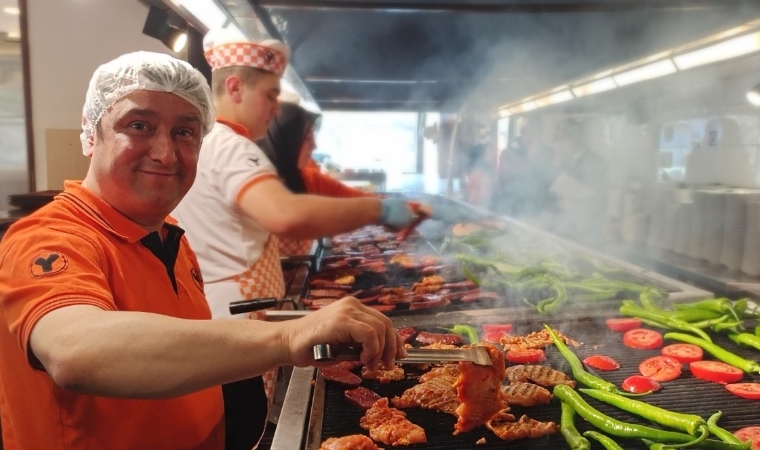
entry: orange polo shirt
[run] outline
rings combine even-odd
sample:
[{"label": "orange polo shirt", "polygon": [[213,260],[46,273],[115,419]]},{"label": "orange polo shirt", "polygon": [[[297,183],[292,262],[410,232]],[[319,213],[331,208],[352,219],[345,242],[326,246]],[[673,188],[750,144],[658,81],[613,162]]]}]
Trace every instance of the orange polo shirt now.
[{"label": "orange polo shirt", "polygon": [[307,193],[317,195],[340,198],[363,197],[372,196],[372,194],[345,185],[339,181],[329,176],[322,173],[317,169],[307,167],[301,170],[301,174],[306,188]]},{"label": "orange polo shirt", "polygon": [[180,229],[169,220],[164,226],[164,235],[178,245],[164,247],[164,252],[177,253],[173,268],[174,280],[169,276],[170,270],[148,247],[148,233],[77,182],[66,182],[65,191],[52,202],[10,228],[0,244],[0,412],[5,450],[75,450],[224,449],[223,401],[220,387],[214,387],[183,396],[159,400],[121,399],[79,394],[60,388],[42,368],[30,361],[28,344],[31,331],[39,319],[52,310],[71,305],[92,305],[108,311],[140,311],[190,319],[210,319],[197,262]]}]

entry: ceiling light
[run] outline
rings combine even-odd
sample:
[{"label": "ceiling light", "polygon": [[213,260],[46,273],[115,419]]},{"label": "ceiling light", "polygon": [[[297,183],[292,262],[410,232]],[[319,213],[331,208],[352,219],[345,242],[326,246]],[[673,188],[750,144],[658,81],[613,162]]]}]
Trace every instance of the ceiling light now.
[{"label": "ceiling light", "polygon": [[760,50],[760,32],[750,34],[724,41],[704,48],[672,57],[678,69],[683,70],[698,66],[712,63],[752,53]]},{"label": "ceiling light", "polygon": [[172,44],[172,48],[174,52],[181,52],[184,48],[187,42],[187,34],[184,32],[180,32],[182,33],[177,34]]},{"label": "ceiling light", "polygon": [[754,86],[751,90],[747,92],[746,97],[749,102],[753,105],[758,106],[760,106],[760,84]]},{"label": "ceiling light", "polygon": [[606,77],[577,87],[573,87],[572,91],[575,97],[582,97],[582,96],[594,94],[614,89],[618,86],[611,77]]},{"label": "ceiling light", "polygon": [[542,107],[560,103],[568,101],[574,99],[573,93],[569,89],[565,89],[543,97],[535,100],[536,107]]},{"label": "ceiling light", "polygon": [[653,63],[649,64],[633,69],[613,75],[613,79],[618,86],[624,86],[638,82],[652,79],[677,72],[677,69],[672,60],[666,59]]},{"label": "ceiling light", "polygon": [[498,110],[498,116],[501,118],[506,118],[510,116],[511,114],[509,110],[505,108],[503,109]]},{"label": "ceiling light", "polygon": [[533,110],[539,106],[533,101],[527,101],[518,105],[508,108],[508,111],[512,114],[516,114]]},{"label": "ceiling light", "polygon": [[148,15],[142,31],[146,35],[158,39],[169,48],[178,53],[183,50],[187,41],[187,35],[185,31],[186,24],[174,13],[170,12],[175,16],[170,16],[170,13],[154,6],[150,6]]},{"label": "ceiling light", "polygon": [[4,13],[11,15],[19,15],[20,13],[20,11],[18,7],[4,7],[3,10]]}]

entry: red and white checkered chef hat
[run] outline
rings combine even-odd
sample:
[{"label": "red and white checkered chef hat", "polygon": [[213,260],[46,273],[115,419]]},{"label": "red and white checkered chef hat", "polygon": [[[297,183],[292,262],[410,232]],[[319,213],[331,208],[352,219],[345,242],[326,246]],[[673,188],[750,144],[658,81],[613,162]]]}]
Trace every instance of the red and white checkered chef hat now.
[{"label": "red and white checkered chef hat", "polygon": [[213,70],[225,67],[241,66],[252,67],[268,71],[282,76],[287,65],[290,55],[290,48],[281,41],[273,40],[266,40],[259,42],[247,39],[235,33],[227,32],[227,30],[216,30],[208,32],[204,38],[204,51],[206,59]]}]

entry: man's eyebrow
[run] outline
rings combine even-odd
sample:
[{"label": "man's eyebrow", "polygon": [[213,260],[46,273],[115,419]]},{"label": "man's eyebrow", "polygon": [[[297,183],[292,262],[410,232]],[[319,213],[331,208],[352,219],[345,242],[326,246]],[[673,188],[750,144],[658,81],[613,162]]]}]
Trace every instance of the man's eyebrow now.
[{"label": "man's eyebrow", "polygon": [[184,122],[201,122],[200,118],[198,115],[192,114],[190,115],[181,115],[180,114],[179,119]]},{"label": "man's eyebrow", "polygon": [[[160,116],[157,112],[151,109],[137,108],[133,108],[128,111],[124,116],[129,116],[133,115],[153,118]],[[179,119],[184,122],[201,122],[199,115],[195,114],[183,114],[178,116]]]}]

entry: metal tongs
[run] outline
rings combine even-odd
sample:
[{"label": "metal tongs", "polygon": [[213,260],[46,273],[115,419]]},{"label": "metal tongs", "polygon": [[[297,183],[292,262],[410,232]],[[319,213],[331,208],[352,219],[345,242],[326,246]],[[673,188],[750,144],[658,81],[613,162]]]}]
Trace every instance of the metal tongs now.
[{"label": "metal tongs", "polygon": [[[271,298],[257,298],[237,301],[229,303],[229,310],[232,315],[248,313],[263,310],[266,316],[265,320],[274,321],[280,321],[294,319],[301,317],[309,313],[309,311],[297,310],[298,305],[295,300],[287,298],[283,299]],[[271,308],[281,304],[292,304],[295,310],[266,310],[267,308]]]},{"label": "metal tongs", "polygon": [[[469,361],[479,365],[489,366],[493,364],[488,352],[485,347],[474,346],[476,347],[452,349],[407,348],[407,357],[397,360],[398,363],[409,364],[440,363],[447,363],[463,361]],[[361,348],[345,346],[338,346],[327,344],[321,344],[313,346],[313,352],[314,360],[318,362],[343,361],[360,361]]]},{"label": "metal tongs", "polygon": [[419,203],[413,202],[408,202],[409,207],[411,208],[415,216],[411,223],[399,233],[399,240],[405,241],[409,236],[422,222],[430,217],[432,213],[430,210]]}]

